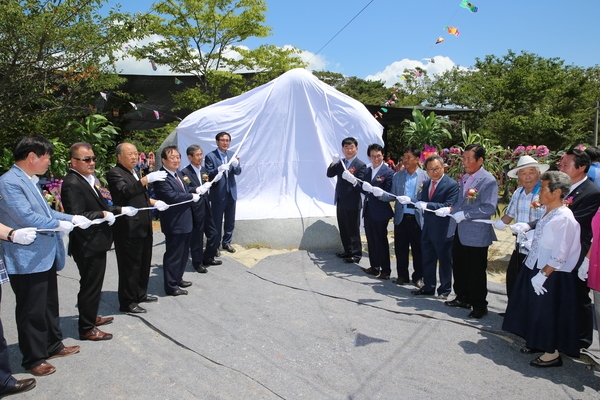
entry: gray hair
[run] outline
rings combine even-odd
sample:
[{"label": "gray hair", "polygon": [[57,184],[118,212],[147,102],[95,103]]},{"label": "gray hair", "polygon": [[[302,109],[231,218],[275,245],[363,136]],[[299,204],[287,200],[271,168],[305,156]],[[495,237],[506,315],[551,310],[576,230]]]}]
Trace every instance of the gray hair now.
[{"label": "gray hair", "polygon": [[186,155],[191,156],[198,150],[202,150],[202,149],[199,145],[195,144],[191,144],[186,150]]},{"label": "gray hair", "polygon": [[551,192],[553,192],[557,189],[561,189],[561,199],[563,199],[570,193],[572,182],[570,177],[566,174],[562,172],[558,171],[547,171],[541,175],[540,179],[543,181],[548,181],[548,187]]}]

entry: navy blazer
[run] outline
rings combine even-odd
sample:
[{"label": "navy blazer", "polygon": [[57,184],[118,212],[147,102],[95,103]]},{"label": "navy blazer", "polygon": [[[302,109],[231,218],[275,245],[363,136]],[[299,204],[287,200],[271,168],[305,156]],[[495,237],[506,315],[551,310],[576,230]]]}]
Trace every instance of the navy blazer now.
[{"label": "navy blazer", "polygon": [[[186,234],[192,231],[193,225],[192,202],[170,207],[160,213],[160,223],[162,232],[167,235]],[[179,171],[175,171],[182,183],[183,187],[170,172],[163,167],[161,170],[167,172],[167,178],[163,181],[158,181],[153,183],[156,198],[163,201],[169,205],[191,200],[193,198],[189,186],[185,183],[183,174]]]},{"label": "navy blazer", "polygon": [[[229,190],[233,199],[237,201],[237,189],[235,175],[241,175],[241,164],[236,167],[230,166],[227,179],[226,180],[224,175],[220,180],[212,185],[209,194],[210,200],[213,202],[224,202],[227,197],[227,187],[225,186],[226,182],[229,187]],[[205,162],[205,166],[211,182],[218,173],[218,167],[223,164],[220,154],[220,150],[216,149],[206,155]],[[228,162],[234,157],[234,152],[228,150],[226,153]]]},{"label": "navy blazer", "polygon": [[[385,221],[391,219],[394,214],[393,213],[390,203],[387,201],[382,200],[371,193],[366,192],[360,188],[360,190],[365,196],[363,217],[368,207],[368,209],[370,218],[375,221]],[[394,175],[394,171],[385,164],[387,163],[383,163],[376,176],[372,176],[372,167],[367,168],[364,179],[365,182],[369,182],[374,187],[378,187],[387,192],[391,191],[392,179]],[[358,188],[362,183],[358,182],[357,185]]]},{"label": "navy blazer", "polygon": [[[427,202],[427,209],[432,210],[436,210],[444,207],[448,207],[456,203],[458,195],[459,187],[457,182],[444,174],[438,183],[432,198],[428,198],[432,179],[428,179],[423,185],[422,191],[420,192],[419,201]],[[422,235],[428,237],[431,241],[438,242],[442,242],[452,240],[454,235],[447,237],[448,227],[451,217],[437,217],[434,212],[423,211],[423,218]]]},{"label": "navy blazer", "polygon": [[[194,226],[197,227],[201,226],[205,218],[212,218],[212,214],[210,214],[209,191],[202,196],[198,202],[192,203],[192,207],[194,222]],[[190,180],[189,188],[191,193],[195,193],[196,188],[202,185],[194,168],[191,164],[190,164],[181,171],[184,176],[189,178]],[[201,173],[207,173],[205,168],[201,168]]]},{"label": "navy blazer", "polygon": [[[360,210],[362,207],[362,201],[359,190],[351,184],[341,177],[345,169],[343,164],[344,160],[340,160],[338,163],[329,165],[327,169],[327,177],[331,178],[337,176],[337,182],[335,188],[334,202],[340,209],[347,210]],[[363,180],[367,169],[366,164],[356,157],[355,157],[348,169],[356,178]]]}]

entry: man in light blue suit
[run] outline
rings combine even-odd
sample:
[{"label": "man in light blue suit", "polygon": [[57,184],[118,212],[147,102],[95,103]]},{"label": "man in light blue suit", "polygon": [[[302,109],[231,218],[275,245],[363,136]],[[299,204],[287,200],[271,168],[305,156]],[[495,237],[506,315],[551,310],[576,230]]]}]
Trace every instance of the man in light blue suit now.
[{"label": "man in light blue suit", "polygon": [[235,213],[237,197],[237,189],[235,175],[241,175],[241,169],[238,158],[234,158],[234,153],[228,150],[231,142],[231,137],[229,133],[225,132],[221,132],[216,135],[216,143],[218,148],[206,155],[205,166],[211,182],[219,171],[223,171],[223,177],[218,181],[213,183],[210,189],[209,196],[211,203],[213,217],[218,233],[218,240],[222,242],[223,249],[231,253],[236,251],[231,245],[232,236],[235,223]]},{"label": "man in light blue suit", "polygon": [[27,246],[20,246],[13,243],[3,243],[2,252],[16,300],[16,319],[20,349],[23,355],[22,366],[34,375],[41,376],[55,372],[55,367],[45,361],[49,358],[70,355],[79,352],[79,346],[64,346],[62,342],[62,334],[59,323],[59,310],[57,280],[57,272],[65,266],[65,251],[62,238],[62,232],[70,232],[75,224],[84,229],[90,226],[91,221],[83,216],[74,216],[58,212],[49,207],[41,192],[36,175],[44,175],[51,163],[50,158],[54,150],[53,145],[41,135],[25,136],[18,142],[13,151],[15,163],[10,170],[0,177],[0,223],[16,228],[33,227],[42,230],[38,232],[36,241]]},{"label": "man in light blue suit", "polygon": [[471,144],[466,147],[461,158],[465,173],[459,183],[459,190],[457,202],[450,207],[439,208],[435,214],[439,216],[451,216],[447,237],[454,235],[453,252],[453,267],[455,299],[444,303],[452,307],[473,308],[468,317],[479,319],[488,313],[487,306],[487,277],[486,273],[488,249],[492,242],[497,240],[492,224],[472,221],[476,219],[489,219],[495,214],[498,197],[498,185],[495,177],[483,168],[486,151],[482,145]]}]

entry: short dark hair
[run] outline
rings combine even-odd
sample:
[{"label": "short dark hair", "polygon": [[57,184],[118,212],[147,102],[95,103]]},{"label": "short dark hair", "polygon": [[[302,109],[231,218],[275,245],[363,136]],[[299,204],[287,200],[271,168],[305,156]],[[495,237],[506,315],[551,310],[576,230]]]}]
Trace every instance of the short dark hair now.
[{"label": "short dark hair", "polygon": [[177,146],[168,146],[164,148],[163,149],[161,152],[161,159],[168,159],[168,155],[174,151],[175,151],[179,154],[180,154],[178,149]]},{"label": "short dark hair", "polygon": [[25,136],[17,142],[13,149],[13,153],[15,161],[25,160],[30,152],[33,152],[38,157],[40,157],[47,154],[51,156],[54,152],[54,146],[48,139],[41,135],[35,134],[36,135]]},{"label": "short dark hair", "polygon": [[432,155],[425,160],[424,164],[424,168],[427,169],[427,167],[428,163],[436,160],[439,161],[443,169],[444,165],[444,161],[443,158],[438,155]]},{"label": "short dark hair", "polygon": [[228,136],[231,141],[231,135],[228,133],[224,131],[223,132],[219,132],[215,137],[216,141],[219,141],[221,137],[225,136],[226,135]]},{"label": "short dark hair", "polygon": [[589,156],[591,161],[594,162],[600,161],[600,150],[599,148],[594,146],[589,146],[591,147],[587,147],[585,151],[588,155]]},{"label": "short dark hair", "polygon": [[476,161],[478,161],[482,157],[485,161],[486,150],[482,145],[474,144],[470,144],[465,147],[464,151],[473,151],[475,156]]},{"label": "short dark hair", "polygon": [[417,147],[413,146],[408,146],[403,149],[402,154],[408,153],[412,153],[414,157],[420,158],[421,152]]},{"label": "short dark hair", "polygon": [[374,144],[369,145],[367,149],[367,156],[370,157],[371,150],[372,151],[380,151],[383,155],[383,147],[380,145],[376,143],[372,143]]},{"label": "short dark hair", "polygon": [[358,147],[358,143],[356,139],[353,137],[347,137],[343,139],[341,143],[343,148],[346,145],[351,145],[353,144]]},{"label": "short dark hair", "polygon": [[77,142],[70,146],[69,153],[70,158],[73,158],[75,154],[80,148],[84,148],[89,150],[93,150],[91,144],[84,142]]},{"label": "short dark hair", "polygon": [[200,146],[196,144],[191,144],[186,150],[186,155],[191,156],[198,150],[202,150]]},{"label": "short dark hair", "polygon": [[566,151],[565,155],[574,155],[574,161],[576,168],[585,167],[585,173],[587,173],[590,167],[591,163],[590,156],[584,151],[572,147]]}]

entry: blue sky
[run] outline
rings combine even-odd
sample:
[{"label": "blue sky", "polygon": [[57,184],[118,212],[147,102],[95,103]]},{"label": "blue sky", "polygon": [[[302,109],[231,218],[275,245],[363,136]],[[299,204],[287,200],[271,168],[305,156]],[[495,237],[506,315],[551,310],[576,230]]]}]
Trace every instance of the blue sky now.
[{"label": "blue sky", "polygon": [[[383,80],[389,85],[394,83],[405,68],[424,67],[431,75],[455,66],[472,67],[476,58],[483,58],[487,55],[504,56],[509,49],[518,53],[523,50],[546,58],[557,57],[575,66],[588,67],[600,65],[600,46],[597,39],[597,22],[600,15],[600,0],[581,0],[574,2],[551,0],[525,0],[519,1],[473,0],[473,4],[479,8],[477,14],[460,7],[460,0],[301,0],[267,0],[268,11],[266,24],[272,28],[272,35],[263,39],[250,39],[242,44],[252,49],[262,44],[289,45],[301,48],[305,60],[311,59],[309,69],[331,71],[361,78]],[[148,74],[167,74],[169,69],[161,66],[154,73],[147,62],[128,61],[118,64],[123,73]],[[124,11],[145,12],[150,8],[151,1],[122,1]],[[313,55],[365,6],[365,10],[318,54]],[[458,28],[460,36],[454,37],[443,30],[448,25]],[[442,44],[434,45],[439,35],[446,39]],[[435,64],[424,62],[422,58],[435,58]]]}]

